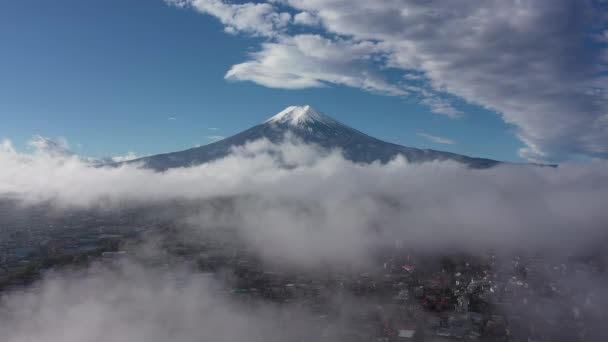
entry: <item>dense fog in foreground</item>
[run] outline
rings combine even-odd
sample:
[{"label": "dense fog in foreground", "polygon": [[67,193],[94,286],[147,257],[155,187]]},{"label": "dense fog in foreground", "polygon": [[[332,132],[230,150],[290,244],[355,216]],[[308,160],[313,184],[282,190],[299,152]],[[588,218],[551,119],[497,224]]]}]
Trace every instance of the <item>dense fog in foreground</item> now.
[{"label": "dense fog in foreground", "polygon": [[[452,161],[410,164],[400,157],[386,164],[357,165],[345,160],[338,150],[330,152],[288,138],[280,146],[261,139],[234,150],[233,156],[208,164],[158,173],[132,165],[116,168],[92,167],[87,158],[41,149],[32,154],[17,153],[7,140],[0,147],[0,195],[18,203],[18,211],[50,204],[55,215],[75,211],[97,211],[109,216],[124,208],[147,210],[173,223],[173,228],[189,237],[204,236],[207,230],[227,229],[263,263],[306,274],[329,270],[359,274],[374,269],[380,252],[397,248],[419,255],[480,255],[487,252],[502,256],[526,255],[541,258],[547,265],[569,267],[573,259],[591,257],[605,263],[604,247],[607,240],[608,163],[599,161],[585,164],[564,164],[556,168],[506,164],[488,170],[472,170]],[[218,275],[200,274],[177,262],[147,265],[145,261],[159,257],[163,250],[150,243],[132,254],[138,257],[109,268],[99,265],[83,270],[52,271],[32,286],[4,294],[0,311],[0,329],[8,342],[41,341],[60,342],[101,341],[254,341],[295,340],[305,336],[316,316],[309,309],[292,304],[249,303],[245,306],[230,299],[221,290],[226,280],[217,280]],[[551,274],[544,282],[581,294],[575,303],[576,315],[583,311],[589,323],[588,335],[593,341],[608,302],[608,286],[604,273],[581,266],[559,277]],[[573,302],[530,298],[525,302],[537,311],[520,308],[522,316],[544,314],[549,317],[573,312]],[[374,302],[349,297],[339,303],[334,324],[341,325],[353,307],[375,306]]]}]

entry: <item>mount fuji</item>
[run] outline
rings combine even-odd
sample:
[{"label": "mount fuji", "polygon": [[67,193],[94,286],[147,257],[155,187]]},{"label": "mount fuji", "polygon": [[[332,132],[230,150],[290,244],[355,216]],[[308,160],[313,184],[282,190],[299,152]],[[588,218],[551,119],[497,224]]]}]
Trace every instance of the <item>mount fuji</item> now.
[{"label": "mount fuji", "polygon": [[201,164],[225,157],[231,153],[233,147],[244,145],[249,142],[264,138],[276,143],[282,142],[286,134],[290,134],[306,143],[312,143],[327,149],[340,149],[346,159],[359,163],[371,163],[375,161],[386,163],[400,154],[410,162],[417,163],[438,160],[452,160],[463,163],[472,168],[488,168],[501,163],[494,160],[470,157],[458,154],[427,149],[420,149],[403,146],[376,139],[348,126],[309,106],[293,106],[287,108],[264,122],[260,124],[228,138],[203,146],[177,152],[155,155],[132,160],[125,163],[138,163],[144,166],[158,171]]}]

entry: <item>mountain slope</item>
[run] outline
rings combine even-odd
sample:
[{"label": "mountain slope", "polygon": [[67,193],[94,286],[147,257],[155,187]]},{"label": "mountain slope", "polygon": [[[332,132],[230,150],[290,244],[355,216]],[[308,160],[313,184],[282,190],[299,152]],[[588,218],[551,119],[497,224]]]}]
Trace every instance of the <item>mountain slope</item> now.
[{"label": "mountain slope", "polygon": [[266,138],[273,142],[277,143],[281,141],[285,134],[289,132],[306,143],[313,143],[326,148],[339,148],[343,151],[345,158],[354,162],[367,163],[378,161],[385,163],[397,156],[401,155],[411,162],[421,162],[437,160],[454,160],[465,164],[473,168],[489,168],[501,162],[493,160],[480,158],[474,158],[457,154],[426,149],[418,149],[390,143],[374,138],[341,123],[309,106],[298,107],[294,106],[286,109],[261,124],[230,137],[207,145],[178,152],[156,155],[133,160],[127,163],[141,163],[146,167],[161,171],[172,168],[196,165],[219,159],[230,154],[233,146],[240,146],[257,139]]}]

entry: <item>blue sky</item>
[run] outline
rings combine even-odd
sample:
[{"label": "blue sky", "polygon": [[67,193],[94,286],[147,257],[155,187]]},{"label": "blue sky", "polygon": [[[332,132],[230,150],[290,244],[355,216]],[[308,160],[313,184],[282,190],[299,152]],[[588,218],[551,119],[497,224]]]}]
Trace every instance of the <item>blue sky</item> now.
[{"label": "blue sky", "polygon": [[[457,118],[438,113],[417,94],[396,95],[353,82],[343,83],[331,77],[318,76],[311,82],[305,70],[298,77],[305,82],[304,86],[287,85],[281,89],[267,82],[268,77],[274,77],[280,84],[282,75],[271,75],[261,80],[256,73],[239,72],[229,80],[224,77],[233,66],[248,61],[266,62],[250,54],[269,50],[268,43],[282,47],[286,40],[309,34],[331,37],[345,32],[308,25],[285,28],[273,27],[271,33],[253,31],[247,26],[234,26],[230,18],[208,6],[222,5],[221,10],[232,10],[218,0],[180,1],[181,7],[164,1],[106,0],[101,1],[61,0],[56,1],[24,0],[0,2],[0,137],[11,139],[19,149],[26,149],[26,143],[34,135],[66,138],[77,153],[94,157],[118,155],[131,151],[144,155],[179,150],[209,143],[218,136],[228,136],[261,122],[287,106],[309,104],[341,121],[378,138],[410,146],[439,149],[476,156],[507,160],[522,160],[518,150],[527,145],[555,147],[555,139],[545,142],[532,132],[524,137],[515,133],[528,127],[514,115],[506,119],[503,112],[485,94],[478,96],[473,88],[464,92],[448,79],[443,92],[433,88],[432,99],[446,99],[452,109],[461,113]],[[369,62],[365,67],[389,84],[403,87],[404,68],[380,62]],[[277,12],[291,13],[293,22],[297,12],[315,13],[322,21],[325,8],[311,10],[296,1],[292,4],[273,5]],[[351,38],[331,38],[333,43],[348,43],[350,48],[375,37],[357,37],[356,31]],[[356,64],[341,66],[327,63],[340,72],[348,72]],[[453,145],[432,141],[428,135],[453,140]],[[415,87],[418,81],[410,80],[404,84]],[[422,68],[418,71],[431,75],[433,71]],[[333,70],[325,68],[323,72],[331,74]],[[319,81],[324,87],[314,86]]]}]

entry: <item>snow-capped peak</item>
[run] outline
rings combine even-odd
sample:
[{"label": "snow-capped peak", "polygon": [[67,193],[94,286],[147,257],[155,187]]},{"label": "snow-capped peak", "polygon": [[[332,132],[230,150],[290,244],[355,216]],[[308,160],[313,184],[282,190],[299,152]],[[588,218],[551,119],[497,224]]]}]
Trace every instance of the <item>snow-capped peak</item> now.
[{"label": "snow-capped peak", "polygon": [[292,106],[288,107],[279,113],[267,120],[266,123],[281,123],[295,126],[317,122],[329,125],[336,124],[337,122],[326,115],[320,112],[308,105],[304,106]]}]

